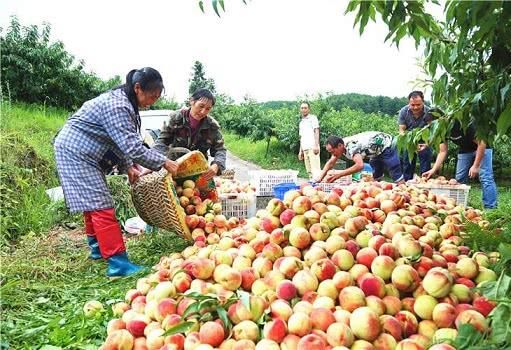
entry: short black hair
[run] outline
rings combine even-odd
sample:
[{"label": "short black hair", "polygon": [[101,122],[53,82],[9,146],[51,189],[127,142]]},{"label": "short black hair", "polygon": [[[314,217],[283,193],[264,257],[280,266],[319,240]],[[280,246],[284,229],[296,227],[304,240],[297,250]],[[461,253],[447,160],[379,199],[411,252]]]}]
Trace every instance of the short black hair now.
[{"label": "short black hair", "polygon": [[424,102],[424,95],[422,91],[414,90],[416,91],[412,91],[408,96],[408,100],[409,100],[413,97],[420,97]]},{"label": "short black hair", "polygon": [[201,99],[205,99],[211,101],[213,107],[215,104],[216,100],[212,92],[206,88],[202,88],[197,90],[189,97],[193,101],[197,101]]},{"label": "short black hair", "polygon": [[336,148],[337,147],[341,144],[342,145],[344,145],[344,142],[342,138],[337,136],[331,135],[327,137],[326,144]]}]

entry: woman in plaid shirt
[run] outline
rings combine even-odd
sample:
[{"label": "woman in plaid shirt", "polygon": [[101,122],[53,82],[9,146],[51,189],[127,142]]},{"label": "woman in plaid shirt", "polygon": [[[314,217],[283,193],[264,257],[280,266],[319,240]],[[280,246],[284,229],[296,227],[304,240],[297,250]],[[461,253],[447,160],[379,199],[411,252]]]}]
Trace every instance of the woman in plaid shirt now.
[{"label": "woman in plaid shirt", "polygon": [[139,108],[145,108],[155,103],[164,88],[161,75],[157,70],[147,67],[142,69],[130,71],[126,77],[126,83],[95,98],[84,103],[78,111],[70,117],[55,139],[54,147],[58,173],[68,208],[73,212],[83,212],[88,243],[91,249],[91,259],[105,258],[108,262],[107,276],[125,276],[136,272],[142,268],[130,262],[127,256],[120,226],[115,216],[113,201],[107,186],[105,172],[108,161],[116,163],[120,171],[127,172],[131,184],[140,176],[140,166],[154,170],[164,168],[175,175],[178,164],[159,153],[144,146],[141,139]]}]

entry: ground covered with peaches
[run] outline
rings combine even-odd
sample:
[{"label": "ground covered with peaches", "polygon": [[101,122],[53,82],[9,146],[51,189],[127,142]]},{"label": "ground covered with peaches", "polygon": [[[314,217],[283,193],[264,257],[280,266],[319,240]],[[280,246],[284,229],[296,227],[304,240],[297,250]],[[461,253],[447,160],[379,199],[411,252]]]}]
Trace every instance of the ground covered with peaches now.
[{"label": "ground covered with peaches", "polygon": [[[484,229],[490,225],[479,210],[457,206],[453,200],[412,186],[373,182],[337,188],[327,193],[306,183],[298,190],[288,191],[283,200],[274,198],[254,217],[239,220],[212,213],[206,217],[190,216],[186,219],[195,241],[180,253],[163,256],[148,276],[139,279],[125,295],[125,300],[112,305],[114,318],[108,322],[107,333],[102,349],[121,349],[204,350],[208,349],[265,350],[422,349],[444,350],[462,348],[463,342],[493,334],[506,342],[511,340],[511,325],[500,322],[511,307],[498,301],[511,285],[509,276],[496,273],[492,267],[502,263],[502,254],[476,251],[465,243],[465,230],[468,224]],[[83,307],[86,315],[92,315],[104,306],[92,300]]]}]

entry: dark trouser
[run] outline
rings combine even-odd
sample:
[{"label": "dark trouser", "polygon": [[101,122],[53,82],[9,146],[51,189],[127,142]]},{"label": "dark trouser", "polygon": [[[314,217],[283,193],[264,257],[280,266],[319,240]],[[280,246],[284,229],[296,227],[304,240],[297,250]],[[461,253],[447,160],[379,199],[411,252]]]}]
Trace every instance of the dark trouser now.
[{"label": "dark trouser", "polygon": [[403,180],[403,176],[399,159],[397,151],[394,147],[388,147],[379,155],[369,160],[369,162],[373,170],[373,176],[374,180],[379,181],[383,177],[385,168],[387,170],[390,176],[394,182],[398,182]]},{"label": "dark trouser", "polygon": [[120,226],[115,216],[115,212],[113,208],[94,211],[84,212],[85,229],[87,236],[95,236],[98,242],[101,255],[104,259],[108,258],[119,253],[125,252],[126,251]]},{"label": "dark trouser", "polygon": [[431,170],[431,164],[433,156],[432,151],[430,147],[426,147],[426,148],[419,152],[414,155],[411,163],[408,156],[408,152],[404,152],[401,157],[401,162],[403,170],[404,179],[407,181],[413,178],[415,172],[417,156],[418,153],[420,171],[420,175],[427,171]]}]

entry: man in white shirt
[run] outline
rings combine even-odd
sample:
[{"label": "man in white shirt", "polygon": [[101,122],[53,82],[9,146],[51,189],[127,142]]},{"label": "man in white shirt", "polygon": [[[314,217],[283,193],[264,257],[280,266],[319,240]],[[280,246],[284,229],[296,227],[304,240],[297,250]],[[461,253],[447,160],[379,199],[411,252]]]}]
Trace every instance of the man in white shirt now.
[{"label": "man in white shirt", "polygon": [[302,116],[299,124],[300,146],[300,150],[298,156],[299,160],[304,160],[306,169],[310,179],[312,179],[321,172],[320,155],[319,128],[319,123],[317,118],[315,115],[309,114],[310,110],[310,106],[308,102],[303,102],[300,107],[300,111]]}]

